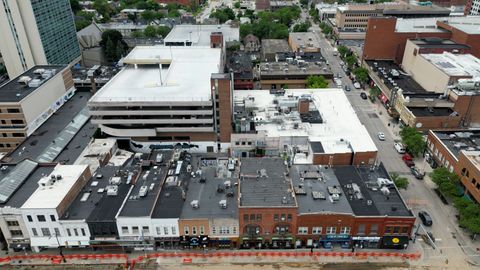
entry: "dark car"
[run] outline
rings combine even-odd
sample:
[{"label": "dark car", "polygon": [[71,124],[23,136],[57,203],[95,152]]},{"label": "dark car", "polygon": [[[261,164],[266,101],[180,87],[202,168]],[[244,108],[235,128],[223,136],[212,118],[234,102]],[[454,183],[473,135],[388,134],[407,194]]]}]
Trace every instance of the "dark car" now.
[{"label": "dark car", "polygon": [[418,215],[422,222],[424,226],[432,226],[433,222],[432,218],[431,217],[428,213],[424,211],[420,211],[418,214]]},{"label": "dark car", "polygon": [[418,168],[414,166],[410,167],[410,169],[412,173],[415,177],[417,179],[422,180],[424,178],[424,174],[422,174]]},{"label": "dark car", "polygon": [[415,164],[412,158],[409,154],[404,154],[402,157],[402,159],[407,166],[410,167],[415,166]]},{"label": "dark car", "polygon": [[366,100],[368,98],[366,93],[365,92],[361,92],[360,95],[362,99]]}]

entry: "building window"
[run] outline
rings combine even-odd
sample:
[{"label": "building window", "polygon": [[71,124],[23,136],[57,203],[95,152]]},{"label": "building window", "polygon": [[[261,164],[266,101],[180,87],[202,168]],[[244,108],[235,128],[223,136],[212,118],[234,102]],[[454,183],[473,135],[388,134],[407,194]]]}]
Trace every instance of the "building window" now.
[{"label": "building window", "polygon": [[261,214],[257,214],[256,216],[256,220],[259,221],[263,220],[262,219],[262,215]]},{"label": "building window", "polygon": [[336,227],[327,227],[326,230],[326,234],[336,234]]},{"label": "building window", "polygon": [[365,234],[365,228],[366,228],[365,224],[359,224],[358,228],[357,229],[357,234]]},{"label": "building window", "polygon": [[[126,226],[122,226],[121,228],[122,234],[128,234],[129,232],[128,227]],[[69,234],[70,237],[69,229],[67,229],[67,233]]]},{"label": "building window", "polygon": [[56,219],[54,215],[50,215],[51,221],[54,222],[56,221]]},{"label": "building window", "polygon": [[196,226],[192,226],[192,235],[197,235],[197,230]]},{"label": "building window", "polygon": [[32,232],[33,236],[37,237],[38,235],[37,229],[36,228],[32,228]]},{"label": "building window", "polygon": [[20,230],[10,230],[10,233],[12,237],[23,237],[22,231]]},{"label": "building window", "polygon": [[29,222],[33,222],[33,219],[31,215],[27,215],[27,219]]},{"label": "building window", "polygon": [[394,229],[390,226],[387,226],[385,229],[385,234],[391,234],[393,230]]},{"label": "building window", "polygon": [[221,226],[220,229],[220,234],[227,234],[227,227],[225,226]]},{"label": "building window", "polygon": [[244,214],[244,221],[248,221],[248,214]]},{"label": "building window", "polygon": [[287,221],[292,221],[292,214],[288,214],[287,217]]},{"label": "building window", "polygon": [[137,226],[132,226],[132,234],[138,234],[139,232],[139,227]]},{"label": "building window", "polygon": [[20,110],[16,108],[8,108],[7,111],[7,113],[20,113]]},{"label": "building window", "polygon": [[161,231],[162,227],[156,227],[156,231],[157,235],[161,235]]},{"label": "building window", "polygon": [[233,234],[237,234],[237,227],[235,226],[232,227],[232,232]]},{"label": "building window", "polygon": [[307,234],[308,234],[308,227],[298,227],[298,234],[304,234],[302,235]]},{"label": "building window", "polygon": [[7,226],[19,226],[19,225],[18,221],[7,221],[6,224],[7,222]]},{"label": "building window", "polygon": [[312,227],[312,234],[316,234],[318,235],[322,233],[322,227]]},{"label": "building window", "polygon": [[142,229],[142,233],[145,234],[149,234],[149,227],[147,226],[143,226]]},{"label": "building window", "polygon": [[378,233],[378,224],[371,224],[370,226],[370,230],[369,234],[372,235],[377,235]]},{"label": "building window", "polygon": [[51,236],[50,231],[48,228],[41,228],[42,235],[48,237],[50,237]]},{"label": "building window", "polygon": [[74,231],[74,235],[77,236],[78,236],[78,232],[77,228],[74,228],[73,231]]},{"label": "building window", "polygon": [[54,228],[55,236],[61,236],[60,231],[58,228]]},{"label": "building window", "polygon": [[281,214],[281,221],[285,221],[286,219],[286,214]]},{"label": "building window", "polygon": [[401,228],[401,233],[403,234],[407,234],[408,233],[408,229],[410,228],[404,226],[404,227]]},{"label": "building window", "polygon": [[279,219],[279,214],[274,214],[274,221],[278,221]]},{"label": "building window", "polygon": [[249,216],[250,221],[255,221],[255,216],[256,218],[255,214],[250,214],[250,218]]},{"label": "building window", "polygon": [[184,226],[184,233],[185,235],[189,235],[189,227],[188,226]]},{"label": "building window", "polygon": [[86,233],[84,228],[81,228],[81,230],[82,236],[86,236]]},{"label": "building window", "polygon": [[476,179],[474,178],[472,178],[471,182],[474,186],[476,183]]},{"label": "building window", "polygon": [[[67,235],[70,237],[71,236],[71,232],[70,228],[67,228],[66,231],[67,231]],[[127,228],[127,232],[128,234],[128,230]]]},{"label": "building window", "polygon": [[169,234],[168,227],[164,227],[164,234],[167,235]]},{"label": "building window", "polygon": [[37,220],[40,222],[46,222],[46,219],[44,215],[37,215]]},{"label": "building window", "polygon": [[476,186],[477,189],[480,189],[480,183],[477,183]]},{"label": "building window", "polygon": [[176,233],[176,227],[172,226],[171,229],[172,234],[175,235]]},{"label": "building window", "polygon": [[205,231],[205,230],[204,226],[200,226],[200,235],[204,235]]},{"label": "building window", "polygon": [[12,119],[14,120],[11,120],[12,125],[19,124],[24,124],[24,121],[22,120],[18,120]]},{"label": "building window", "polygon": [[216,234],[216,227],[214,226],[212,226],[212,234]]},{"label": "building window", "polygon": [[340,234],[350,234],[351,228],[349,227],[341,227],[340,230]]}]

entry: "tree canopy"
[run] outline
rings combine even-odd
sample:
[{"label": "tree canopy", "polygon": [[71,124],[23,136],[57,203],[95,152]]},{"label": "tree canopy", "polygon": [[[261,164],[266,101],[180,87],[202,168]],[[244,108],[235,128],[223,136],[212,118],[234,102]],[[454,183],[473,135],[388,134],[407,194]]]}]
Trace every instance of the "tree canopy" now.
[{"label": "tree canopy", "polygon": [[308,32],[308,30],[311,26],[311,24],[308,20],[307,22],[305,22],[294,25],[293,30],[293,32]]},{"label": "tree canopy", "polygon": [[107,30],[102,33],[102,39],[100,43],[104,51],[106,57],[108,61],[114,62],[118,61],[122,57],[123,53],[127,50],[127,45],[123,40],[123,36],[119,31],[115,30]]},{"label": "tree canopy", "polygon": [[408,126],[404,126],[400,131],[400,135],[402,139],[402,143],[406,146],[407,150],[412,156],[416,157],[422,154],[425,149],[426,145],[426,143],[423,138],[422,133],[421,133],[414,128]]},{"label": "tree canopy", "polygon": [[328,86],[328,82],[323,76],[319,75],[320,76],[312,75],[310,76],[308,76],[306,80],[306,84],[307,88],[327,88]]},{"label": "tree canopy", "polygon": [[369,76],[368,74],[368,70],[365,68],[361,67],[354,69],[353,74],[354,74],[357,81],[363,83],[369,82],[368,81]]},{"label": "tree canopy", "polygon": [[434,169],[430,175],[431,180],[437,185],[439,189],[442,193],[443,194],[449,197],[453,197],[461,195],[458,190],[459,178],[455,173],[450,172],[447,168],[443,167],[439,167],[439,168]]},{"label": "tree canopy", "polygon": [[234,20],[235,18],[235,14],[233,10],[231,8],[227,7],[225,8],[217,9],[213,12],[210,14],[210,18],[216,18],[218,19],[220,23],[224,23],[229,20]]},{"label": "tree canopy", "polygon": [[405,177],[401,177],[396,173],[391,173],[390,176],[392,180],[399,189],[407,189],[409,184],[408,179]]},{"label": "tree canopy", "polygon": [[[277,39],[284,39],[288,38],[289,32],[289,28],[293,23],[296,20],[300,17],[300,10],[297,6],[292,8],[282,8],[277,10],[273,12],[267,11],[258,13],[258,18],[251,21],[253,23],[245,24],[240,25],[240,33],[242,38],[249,34],[252,34],[256,36],[260,39],[270,38]],[[248,10],[246,10],[245,15],[250,17],[255,18],[253,14],[247,15]]]}]

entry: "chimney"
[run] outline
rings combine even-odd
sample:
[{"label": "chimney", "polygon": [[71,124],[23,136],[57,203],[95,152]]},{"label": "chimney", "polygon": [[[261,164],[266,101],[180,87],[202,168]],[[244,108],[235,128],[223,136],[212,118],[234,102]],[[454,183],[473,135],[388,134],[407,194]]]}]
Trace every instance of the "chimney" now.
[{"label": "chimney", "polygon": [[223,46],[223,33],[221,32],[212,32],[210,36],[210,47],[213,48],[222,48]]}]

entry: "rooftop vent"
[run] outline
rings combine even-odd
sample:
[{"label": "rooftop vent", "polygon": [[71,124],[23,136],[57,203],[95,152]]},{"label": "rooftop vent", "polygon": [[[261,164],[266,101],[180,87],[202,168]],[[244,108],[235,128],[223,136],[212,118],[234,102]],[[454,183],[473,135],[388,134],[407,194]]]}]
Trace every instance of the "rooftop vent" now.
[{"label": "rooftop vent", "polygon": [[147,195],[148,191],[148,186],[141,186],[139,192],[139,197],[145,197]]},{"label": "rooftop vent", "polygon": [[287,197],[285,196],[283,197],[281,202],[283,203],[281,204],[287,204],[288,202]]},{"label": "rooftop vent", "polygon": [[221,200],[220,199],[219,204],[222,209],[226,209],[227,207],[227,200],[223,199],[225,200]]},{"label": "rooftop vent", "polygon": [[110,185],[106,187],[107,195],[108,196],[117,196],[118,194],[118,186],[114,185]]},{"label": "rooftop vent", "polygon": [[340,195],[338,194],[332,194],[331,197],[332,201],[335,202],[340,200]]},{"label": "rooftop vent", "polygon": [[17,82],[24,85],[28,85],[28,83],[32,80],[31,77],[27,76],[21,76],[18,80]]},{"label": "rooftop vent", "polygon": [[115,176],[117,177],[111,177],[109,181],[109,184],[114,185],[120,185],[121,183],[121,177]]}]

